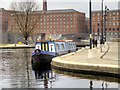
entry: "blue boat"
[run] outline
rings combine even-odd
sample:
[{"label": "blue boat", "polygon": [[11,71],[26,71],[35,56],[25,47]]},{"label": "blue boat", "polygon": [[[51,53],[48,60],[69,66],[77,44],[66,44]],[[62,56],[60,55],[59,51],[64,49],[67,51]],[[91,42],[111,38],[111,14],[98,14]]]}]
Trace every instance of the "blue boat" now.
[{"label": "blue boat", "polygon": [[35,44],[35,48],[33,52],[32,53],[32,64],[37,62],[38,64],[38,62],[44,64],[50,64],[52,60],[52,58],[57,57],[55,56],[61,55],[75,51],[76,51],[76,46],[75,42],[69,41],[70,42],[62,41],[49,41],[45,42],[36,42]]}]

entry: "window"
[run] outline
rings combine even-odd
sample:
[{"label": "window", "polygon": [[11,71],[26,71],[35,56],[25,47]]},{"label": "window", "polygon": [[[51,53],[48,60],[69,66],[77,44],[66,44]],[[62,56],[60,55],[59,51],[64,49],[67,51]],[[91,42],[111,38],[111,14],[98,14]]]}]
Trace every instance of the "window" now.
[{"label": "window", "polygon": [[100,13],[96,14],[99,16],[100,16]]},{"label": "window", "polygon": [[113,22],[113,26],[115,26],[115,22]]},{"label": "window", "polygon": [[111,28],[108,29],[111,30]]},{"label": "window", "polygon": [[117,22],[118,27],[119,26],[119,22]]},{"label": "window", "polygon": [[111,13],[109,13],[109,16],[111,16]]},{"label": "window", "polygon": [[70,28],[68,26],[67,24],[67,28]]},{"label": "window", "polygon": [[119,15],[119,12],[117,12],[117,15]]},{"label": "window", "polygon": [[114,20],[117,18],[113,17],[113,21]]},{"label": "window", "polygon": [[92,15],[95,16],[95,14]]},{"label": "window", "polygon": [[117,13],[113,12],[113,16],[114,15]]},{"label": "window", "polygon": [[100,24],[101,23],[96,24],[99,26]]},{"label": "window", "polygon": [[98,21],[100,21],[100,18],[98,16]]},{"label": "window", "polygon": [[115,28],[113,28],[113,31],[115,31]]},{"label": "window", "polygon": [[119,28],[116,29],[119,30]]},{"label": "window", "polygon": [[94,21],[95,21],[94,17],[93,20]]},{"label": "window", "polygon": [[111,25],[111,22],[109,22],[109,25]]},{"label": "window", "polygon": [[61,44],[62,51],[63,50],[65,49],[64,44]]}]

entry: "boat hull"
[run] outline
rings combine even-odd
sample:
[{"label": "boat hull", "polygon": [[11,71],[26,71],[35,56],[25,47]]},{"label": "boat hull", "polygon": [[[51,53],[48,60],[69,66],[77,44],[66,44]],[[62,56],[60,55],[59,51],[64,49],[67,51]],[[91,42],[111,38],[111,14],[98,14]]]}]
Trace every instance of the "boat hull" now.
[{"label": "boat hull", "polygon": [[46,65],[44,66],[49,65],[50,65],[52,61],[52,58],[54,58],[54,56],[45,54],[36,54],[32,56],[32,61],[31,59],[32,67],[34,70],[35,68],[36,67],[42,65]]}]

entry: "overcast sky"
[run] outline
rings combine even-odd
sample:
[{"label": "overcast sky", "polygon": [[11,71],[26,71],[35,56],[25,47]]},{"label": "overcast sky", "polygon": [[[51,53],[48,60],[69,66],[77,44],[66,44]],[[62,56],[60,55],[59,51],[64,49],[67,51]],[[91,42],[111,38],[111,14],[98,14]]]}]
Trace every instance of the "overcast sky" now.
[{"label": "overcast sky", "polygon": [[[80,12],[82,12],[86,13],[87,18],[89,15],[89,0],[47,0],[48,4],[48,10],[63,9],[74,9]],[[104,0],[104,6],[106,5],[111,10],[118,9],[118,3],[120,0]],[[0,8],[5,8],[6,10],[10,9],[10,3],[13,2],[26,1],[24,0],[0,0]],[[101,1],[103,0],[91,0],[92,2],[92,10],[95,10],[93,11],[97,10],[101,10]],[[38,2],[40,10],[41,8],[42,10],[42,4],[43,0],[33,0],[37,2]],[[30,0],[26,0],[28,1]]]}]

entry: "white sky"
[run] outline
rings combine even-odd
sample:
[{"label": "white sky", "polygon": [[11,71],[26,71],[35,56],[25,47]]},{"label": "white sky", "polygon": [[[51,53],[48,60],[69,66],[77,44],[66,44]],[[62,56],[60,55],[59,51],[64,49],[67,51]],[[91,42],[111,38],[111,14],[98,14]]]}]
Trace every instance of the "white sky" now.
[{"label": "white sky", "polygon": [[[89,0],[47,0],[48,4],[48,10],[63,9],[74,9],[80,12],[82,12],[86,13],[86,16],[89,16]],[[106,5],[111,10],[118,9],[118,3],[120,0],[104,0],[104,6]],[[24,0],[0,0],[0,8],[5,8],[6,10],[10,9],[10,3],[13,2],[26,1]],[[101,1],[103,0],[91,0],[92,2],[92,10],[101,10]],[[37,2],[38,2],[40,10],[41,8],[42,10],[42,4],[43,0],[33,0]],[[26,0],[29,1],[31,0]]]}]

